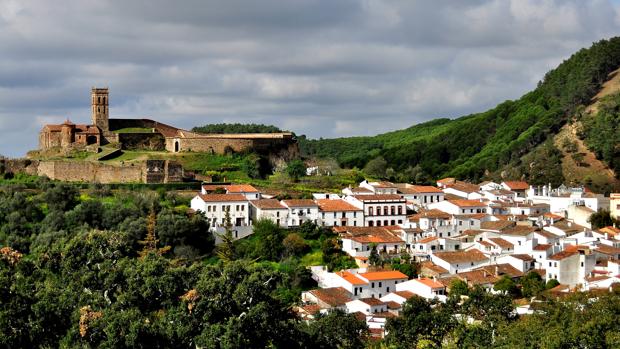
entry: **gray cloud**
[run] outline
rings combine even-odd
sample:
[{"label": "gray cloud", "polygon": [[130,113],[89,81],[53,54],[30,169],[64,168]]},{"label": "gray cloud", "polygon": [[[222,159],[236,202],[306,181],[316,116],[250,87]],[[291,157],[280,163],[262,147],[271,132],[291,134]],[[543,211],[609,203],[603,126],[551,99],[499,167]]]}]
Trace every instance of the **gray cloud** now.
[{"label": "gray cloud", "polygon": [[139,1],[66,0],[60,3],[40,0],[0,0],[0,153],[16,157],[37,146],[37,132],[45,122],[59,122],[67,118],[77,122],[89,122],[89,90],[91,86],[110,86],[112,117],[150,117],[185,128],[213,122],[260,122],[274,125],[316,138],[372,134],[409,126],[436,117],[455,117],[487,109],[506,99],[514,99],[533,88],[546,72],[578,49],[600,39],[615,35],[620,27],[618,5],[610,1],[511,0],[477,1],[418,0],[384,1],[375,0],[223,1],[191,0],[173,3],[161,0]]}]

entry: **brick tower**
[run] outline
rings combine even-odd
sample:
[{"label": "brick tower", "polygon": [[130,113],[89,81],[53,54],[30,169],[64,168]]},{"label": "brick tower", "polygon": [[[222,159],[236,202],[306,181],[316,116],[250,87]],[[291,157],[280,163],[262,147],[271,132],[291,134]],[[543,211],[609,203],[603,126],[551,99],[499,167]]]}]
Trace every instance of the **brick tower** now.
[{"label": "brick tower", "polygon": [[109,104],[108,88],[97,88],[93,87],[91,90],[91,106],[92,124],[98,127],[104,133],[109,132],[109,115],[108,102]]}]

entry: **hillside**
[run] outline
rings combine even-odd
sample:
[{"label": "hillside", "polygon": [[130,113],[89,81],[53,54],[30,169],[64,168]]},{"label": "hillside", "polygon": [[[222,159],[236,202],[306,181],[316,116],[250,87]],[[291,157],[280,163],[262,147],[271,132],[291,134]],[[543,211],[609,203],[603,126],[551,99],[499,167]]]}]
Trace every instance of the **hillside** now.
[{"label": "hillside", "polygon": [[336,159],[341,166],[363,168],[372,158],[383,157],[398,179],[412,181],[428,181],[435,178],[449,176],[476,181],[486,178],[521,177],[535,184],[551,183],[558,184],[565,180],[562,170],[562,160],[565,156],[552,141],[578,111],[583,110],[601,90],[609,75],[620,66],[620,37],[595,42],[590,48],[580,50],[547,74],[534,90],[514,101],[505,101],[491,110],[454,119],[437,119],[401,130],[370,137],[355,137],[332,139],[310,140],[300,137],[300,145],[303,156]]}]

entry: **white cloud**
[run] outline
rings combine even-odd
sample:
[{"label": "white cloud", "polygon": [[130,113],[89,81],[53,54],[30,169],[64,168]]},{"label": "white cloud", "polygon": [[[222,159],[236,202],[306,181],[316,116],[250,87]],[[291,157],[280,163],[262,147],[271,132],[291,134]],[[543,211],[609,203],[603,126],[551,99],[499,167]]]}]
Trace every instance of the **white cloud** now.
[{"label": "white cloud", "polygon": [[536,86],[543,74],[582,47],[620,32],[620,17],[617,4],[606,0],[579,1],[541,0],[498,0],[460,1],[304,0],[288,2],[265,0],[260,2],[191,0],[173,4],[163,0],[109,1],[66,0],[62,6],[45,0],[0,0],[0,153],[18,155],[35,146],[40,123],[61,121],[68,117],[75,122],[89,122],[89,88],[94,85],[108,85],[111,90],[111,115],[121,117],[150,117],[186,128],[212,122],[258,122],[272,124],[314,137],[367,135],[411,125],[435,117],[454,117],[487,109],[506,99],[515,99]]}]

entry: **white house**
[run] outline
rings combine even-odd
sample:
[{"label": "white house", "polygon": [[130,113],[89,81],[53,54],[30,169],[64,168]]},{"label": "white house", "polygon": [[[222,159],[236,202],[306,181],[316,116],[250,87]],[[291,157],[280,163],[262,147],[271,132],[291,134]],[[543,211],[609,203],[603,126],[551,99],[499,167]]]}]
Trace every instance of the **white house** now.
[{"label": "white house", "polygon": [[201,194],[205,195],[208,194],[214,194],[219,190],[223,190],[227,194],[240,194],[245,196],[249,200],[256,200],[261,198],[261,194],[260,191],[251,185],[245,184],[205,184],[201,186]]},{"label": "white house", "polygon": [[339,234],[342,244],[342,250],[353,257],[368,257],[371,252],[371,246],[374,245],[379,253],[396,254],[406,248],[405,241],[401,238],[402,232],[400,228],[396,227],[358,227],[347,226],[343,227],[333,227],[334,231]]},{"label": "white house", "polygon": [[424,298],[429,299],[437,298],[441,300],[445,300],[446,291],[446,287],[442,284],[432,279],[431,278],[421,278],[413,279],[399,284],[395,287],[397,291],[408,291],[413,293],[419,296]]},{"label": "white house", "polygon": [[284,200],[280,202],[289,209],[287,225],[291,227],[295,227],[301,225],[304,221],[309,221],[317,223],[318,219],[318,206],[313,200],[307,199],[293,199],[289,200]]},{"label": "white house", "polygon": [[517,196],[517,200],[524,200],[527,196],[527,192],[530,188],[529,184],[527,182],[521,181],[505,181],[501,183],[501,185],[504,189],[514,192]]},{"label": "white house", "polygon": [[218,236],[225,231],[226,221],[226,211],[228,213],[233,231],[233,238],[242,238],[252,233],[250,217],[249,201],[243,194],[199,194],[191,200],[191,209],[202,212],[210,224],[210,229],[216,233],[216,243],[219,242]]},{"label": "white house", "polygon": [[314,201],[317,203],[319,210],[319,215],[318,224],[324,226],[364,226],[364,217],[362,209],[340,199],[319,199]]},{"label": "white house", "polygon": [[487,204],[479,200],[456,199],[454,200],[445,200],[438,203],[430,204],[429,208],[433,209],[437,209],[448,213],[457,215],[461,214],[482,213],[487,213]]},{"label": "white house", "polygon": [[346,303],[347,312],[350,313],[360,312],[366,315],[370,315],[378,313],[382,313],[387,312],[388,308],[386,303],[376,298],[361,298]]},{"label": "white house", "polygon": [[398,193],[403,197],[409,202],[413,203],[417,207],[426,207],[427,204],[443,201],[446,194],[439,188],[433,186],[429,186],[413,185],[406,183],[402,184],[396,184]]},{"label": "white house", "polygon": [[399,195],[395,194],[379,194],[377,195],[363,195],[347,196],[346,200],[353,205],[363,210],[364,214],[364,226],[383,226],[404,224],[406,217],[406,200]]},{"label": "white house", "polygon": [[449,194],[455,195],[467,200],[479,200],[484,196],[479,192],[479,188],[477,185],[465,182],[457,181],[456,183],[452,184],[446,186],[442,189],[444,193]]},{"label": "white house", "polygon": [[259,200],[254,200],[250,201],[250,206],[251,218],[253,222],[257,221],[261,219],[268,219],[281,227],[286,228],[288,227],[288,217],[289,209],[283,205],[278,200],[274,199],[261,199]]},{"label": "white house", "polygon": [[573,287],[579,284],[583,284],[586,278],[594,268],[596,262],[594,254],[586,247],[576,246],[567,246],[564,250],[547,258],[547,265],[544,266],[546,270],[546,280],[556,279],[559,283]]},{"label": "white house", "polygon": [[380,298],[384,295],[396,290],[396,285],[409,279],[406,275],[398,271],[380,271],[361,273],[353,273],[349,271],[343,271],[335,273],[337,277],[330,280],[330,287],[342,287],[352,294],[354,298]]},{"label": "white house", "polygon": [[452,274],[468,271],[484,265],[490,261],[481,251],[474,249],[465,251],[437,252],[431,254],[431,261],[435,264],[447,270]]},{"label": "white house", "polygon": [[365,180],[360,183],[360,187],[370,190],[371,192],[377,195],[397,194],[397,188],[393,183],[384,181],[380,182],[369,182]]}]

